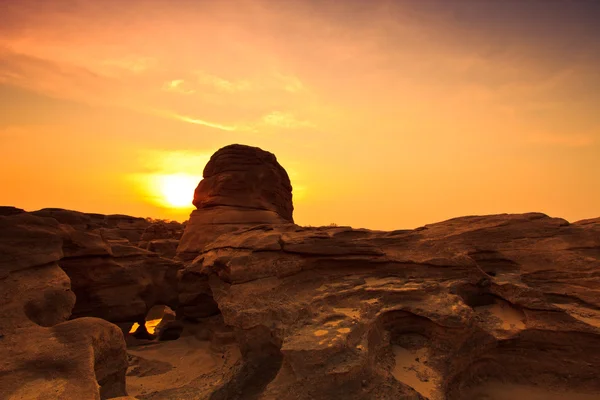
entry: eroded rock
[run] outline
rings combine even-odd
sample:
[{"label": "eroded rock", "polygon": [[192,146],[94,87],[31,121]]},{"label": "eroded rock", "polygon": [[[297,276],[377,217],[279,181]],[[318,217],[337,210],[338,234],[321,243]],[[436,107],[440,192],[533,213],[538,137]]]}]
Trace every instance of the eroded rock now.
[{"label": "eroded rock", "polygon": [[0,315],[0,399],[95,399],[115,397],[125,395],[125,374],[127,366],[125,343],[120,329],[112,324],[97,318],[84,318],[67,322],[76,299],[70,288],[70,280],[57,263],[63,255],[63,232],[56,220],[21,213],[16,215],[0,218]]},{"label": "eroded rock", "polygon": [[204,170],[203,179],[195,190],[193,205],[197,208],[191,215],[177,250],[178,256],[182,259],[189,261],[196,257],[203,248],[221,235],[245,227],[250,227],[259,224],[284,224],[293,223],[292,188],[287,174],[273,154],[255,147],[239,145],[230,145],[219,150],[211,158]]},{"label": "eroded rock", "polygon": [[[196,192],[198,209],[193,212],[178,249],[178,255],[189,263],[180,273],[180,307],[177,315],[194,319],[204,316],[203,307],[222,312],[225,323],[234,329],[244,360],[228,382],[214,394],[214,398],[350,399],[395,398],[459,399],[489,384],[544,386],[568,396],[600,394],[600,385],[593,375],[600,364],[600,231],[594,219],[573,224],[540,213],[461,217],[416,229],[388,232],[356,230],[346,227],[304,228],[293,225],[292,218],[258,219],[236,202],[233,189],[213,183],[200,184]],[[244,149],[236,147],[235,156],[222,158],[228,162],[208,164],[209,176],[218,176],[220,169],[234,175],[243,170],[245,182],[255,182],[261,168],[245,169]],[[279,212],[275,208],[241,197],[261,211]],[[247,196],[261,196],[255,191],[247,191]]]}]

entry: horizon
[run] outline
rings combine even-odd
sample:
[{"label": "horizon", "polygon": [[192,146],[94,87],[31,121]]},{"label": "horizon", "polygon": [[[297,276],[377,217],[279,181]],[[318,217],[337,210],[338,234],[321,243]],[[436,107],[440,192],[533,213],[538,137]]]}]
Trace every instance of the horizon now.
[{"label": "horizon", "polygon": [[462,216],[539,212],[573,222],[600,216],[600,120],[596,114],[600,108],[600,2],[583,0],[570,2],[444,1],[345,1],[290,0],[284,3],[262,0],[228,2],[139,0],[123,3],[118,1],[60,0],[49,2],[0,0],[0,144],[3,148],[0,204],[25,209],[60,208],[84,212],[186,221],[189,217],[193,192],[212,153],[233,142],[259,147],[274,154],[292,182],[295,222],[300,225],[322,226],[332,224],[380,230],[409,229]]}]

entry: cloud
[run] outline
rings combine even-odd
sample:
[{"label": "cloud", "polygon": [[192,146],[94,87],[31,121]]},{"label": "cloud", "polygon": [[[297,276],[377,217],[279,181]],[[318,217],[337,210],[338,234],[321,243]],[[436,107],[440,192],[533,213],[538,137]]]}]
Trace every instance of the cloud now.
[{"label": "cloud", "polygon": [[122,58],[114,59],[108,59],[103,61],[101,65],[112,67],[116,67],[123,70],[126,70],[133,73],[139,74],[147,71],[153,67],[157,65],[157,60],[151,57],[146,57],[140,56],[130,55]]},{"label": "cloud", "polygon": [[314,127],[314,124],[308,121],[304,120],[299,120],[291,113],[275,111],[265,115],[262,119],[262,123],[273,126],[284,128],[292,129],[306,127]]},{"label": "cloud", "polygon": [[[0,83],[23,88],[35,92],[62,99],[83,101],[95,104],[102,103],[102,99],[107,99],[111,89],[119,85],[113,77],[104,76],[96,72],[84,67],[56,62],[41,58],[21,54],[5,49],[0,49]],[[95,96],[90,96],[91,92]]]},{"label": "cloud", "polygon": [[226,125],[218,123],[206,121],[201,119],[175,114],[171,115],[176,119],[193,124],[205,126],[225,131],[233,131],[237,130],[237,126]]},{"label": "cloud", "polygon": [[173,80],[166,82],[163,86],[163,90],[171,92],[174,92],[184,94],[192,94],[196,92],[195,90],[191,89],[187,89],[183,86],[187,86],[186,82],[182,79],[175,79],[177,80]]},{"label": "cloud", "polygon": [[284,75],[279,73],[275,73],[275,79],[281,84],[281,88],[285,91],[292,93],[298,93],[303,91],[306,89],[304,85],[297,76],[289,75]]},{"label": "cloud", "polygon": [[199,84],[209,86],[220,91],[234,93],[234,92],[247,91],[254,89],[252,83],[247,80],[230,81],[214,75],[207,73],[203,71],[196,71],[195,73],[197,80]]}]

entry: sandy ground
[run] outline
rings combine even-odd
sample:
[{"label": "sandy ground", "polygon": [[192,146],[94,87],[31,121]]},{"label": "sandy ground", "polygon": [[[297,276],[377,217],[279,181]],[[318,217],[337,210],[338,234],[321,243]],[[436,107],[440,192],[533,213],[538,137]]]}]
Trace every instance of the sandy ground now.
[{"label": "sandy ground", "polygon": [[489,305],[476,307],[474,309],[476,313],[483,317],[492,317],[497,328],[508,331],[520,330],[525,329],[525,316],[523,312],[516,309],[507,303],[498,301],[497,303]]},{"label": "sandy ground", "polygon": [[443,397],[439,394],[437,386],[439,381],[439,377],[435,370],[427,366],[429,349],[423,348],[414,350],[410,350],[395,344],[392,348],[395,359],[395,365],[392,371],[393,376],[398,380],[411,387],[424,396],[432,400],[441,400]]},{"label": "sandy ground", "polygon": [[476,388],[465,394],[464,400],[557,400],[600,400],[600,394],[573,392],[560,392],[553,390],[551,391],[541,387],[522,385],[499,383],[489,383]]},{"label": "sandy ground", "polygon": [[[154,394],[153,398],[162,398],[156,393],[183,387],[203,376],[208,380],[218,378],[220,371],[224,366],[225,360],[224,350],[217,350],[211,342],[195,332],[184,331],[180,339],[169,341],[131,341],[140,344],[128,346],[128,351],[130,366],[127,373],[126,381],[128,395],[143,398]],[[232,349],[228,349],[229,355]],[[234,357],[239,357],[238,353]],[[228,361],[232,361],[230,356]]]}]

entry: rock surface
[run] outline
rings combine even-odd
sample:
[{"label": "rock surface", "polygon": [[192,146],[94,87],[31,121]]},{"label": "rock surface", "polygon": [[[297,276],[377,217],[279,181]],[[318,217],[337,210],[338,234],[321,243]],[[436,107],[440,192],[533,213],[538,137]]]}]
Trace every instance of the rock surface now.
[{"label": "rock surface", "polygon": [[125,395],[125,374],[127,367],[125,343],[121,331],[114,325],[98,318],[83,318],[68,322],[75,300],[68,277],[57,263],[63,256],[62,231],[56,220],[49,218],[41,218],[25,213],[0,218],[0,320],[0,399],[98,399]]},{"label": "rock surface", "polygon": [[[218,192],[219,187],[206,184],[197,187],[198,209],[192,213],[177,254],[189,263],[180,274],[180,316],[195,319],[220,311],[226,324],[234,329],[244,359],[230,380],[212,398],[348,399],[401,398],[462,399],[478,394],[498,398],[509,395],[516,385],[550,398],[557,393],[574,398],[600,398],[600,385],[595,372],[600,366],[600,228],[595,219],[573,223],[539,214],[475,216],[458,218],[412,230],[380,232],[342,227],[302,228],[292,223],[292,219],[250,222],[235,202],[220,201],[228,206],[203,208],[202,199],[235,197],[234,191]],[[218,168],[228,171],[244,170],[243,150],[236,146],[236,154]],[[501,386],[488,390],[486,385],[497,383]],[[252,183],[256,178],[249,173],[245,178]]]},{"label": "rock surface", "polygon": [[[196,290],[207,297],[212,295],[227,324],[235,328],[248,369],[253,370],[232,383],[226,398],[256,382],[259,371],[274,371],[262,383],[259,398],[321,399],[332,398],[410,398],[419,394],[434,399],[460,399],[486,381],[546,387],[600,396],[600,384],[594,371],[600,367],[600,226],[593,224],[570,224],[565,220],[534,214],[458,218],[410,231],[376,232],[346,228],[303,228],[293,225],[266,225],[223,234],[197,257],[181,274],[183,282],[206,277],[207,284]],[[417,359],[398,369],[408,356]]]},{"label": "rock surface", "polygon": [[196,253],[220,235],[237,229],[241,226],[250,227],[261,223],[276,224],[293,222],[292,186],[286,172],[273,154],[254,147],[239,145],[231,145],[218,150],[211,158],[204,170],[203,179],[195,190],[193,203],[197,209],[192,212],[177,251],[179,258],[189,261],[193,258],[190,254]]},{"label": "rock surface", "polygon": [[102,236],[106,240],[127,240],[134,245],[138,244],[146,230],[152,223],[146,219],[142,218],[123,215],[106,215],[90,213],[84,213],[75,211],[56,208],[47,208],[31,212],[35,216],[48,217],[56,219],[59,223],[69,225],[76,229],[96,233]]},{"label": "rock surface", "polygon": [[[461,217],[411,230],[386,232],[344,227],[304,228],[293,223],[290,179],[272,154],[253,147],[234,145],[219,150],[211,159],[195,194],[195,207],[179,242],[176,234],[163,224],[143,226],[141,219],[121,216],[109,217],[51,209],[33,214],[7,208],[0,220],[0,311],[4,317],[0,322],[0,399],[34,398],[40,392],[47,399],[115,398],[129,394],[141,399],[352,399],[513,399],[524,398],[600,400],[600,278],[600,218],[573,222],[537,213]],[[160,322],[149,309],[166,304],[177,314],[163,311]],[[127,334],[134,322],[142,323],[136,336]],[[176,260],[169,260],[177,243]],[[119,323],[119,327],[92,316]]]}]

